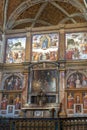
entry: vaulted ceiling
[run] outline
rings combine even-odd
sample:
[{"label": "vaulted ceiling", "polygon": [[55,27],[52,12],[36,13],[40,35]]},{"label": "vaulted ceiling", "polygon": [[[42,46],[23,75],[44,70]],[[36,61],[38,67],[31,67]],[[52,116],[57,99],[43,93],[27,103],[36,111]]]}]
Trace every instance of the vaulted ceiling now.
[{"label": "vaulted ceiling", "polygon": [[74,23],[72,24],[81,23],[87,23],[87,8],[84,3],[84,0],[0,0],[0,30],[3,32],[9,29],[9,30],[18,29],[23,29],[27,27],[32,28],[36,27],[51,26],[61,24],[67,24]]}]

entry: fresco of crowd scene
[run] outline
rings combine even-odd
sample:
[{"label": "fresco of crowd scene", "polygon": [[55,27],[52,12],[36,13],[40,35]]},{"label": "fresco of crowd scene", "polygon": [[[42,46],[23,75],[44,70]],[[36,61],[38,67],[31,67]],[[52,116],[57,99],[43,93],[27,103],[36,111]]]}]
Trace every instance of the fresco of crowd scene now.
[{"label": "fresco of crowd scene", "polygon": [[21,90],[22,86],[22,82],[20,78],[17,76],[14,75],[9,77],[5,80],[4,87],[4,89],[7,90]]},{"label": "fresco of crowd scene", "polygon": [[25,52],[26,38],[14,38],[10,39],[10,37],[7,41],[6,52],[6,63],[20,63],[24,61],[25,59]]},{"label": "fresco of crowd scene", "polygon": [[87,33],[86,32],[84,33],[72,33],[66,34],[66,59],[70,60],[71,59],[76,59],[74,60],[79,59],[87,59]]},{"label": "fresco of crowd scene", "polygon": [[34,35],[32,41],[32,61],[39,61],[44,60],[42,61],[46,60],[50,60],[53,61],[54,59],[54,61],[58,60],[58,42],[59,38],[58,40],[58,34],[43,34],[41,35]]}]

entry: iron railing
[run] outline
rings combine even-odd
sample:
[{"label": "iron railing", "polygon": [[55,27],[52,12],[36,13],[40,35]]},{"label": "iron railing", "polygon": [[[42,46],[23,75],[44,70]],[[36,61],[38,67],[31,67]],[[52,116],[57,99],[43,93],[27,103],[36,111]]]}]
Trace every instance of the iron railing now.
[{"label": "iron railing", "polygon": [[0,130],[87,130],[87,117],[74,117],[72,118],[0,118]]}]

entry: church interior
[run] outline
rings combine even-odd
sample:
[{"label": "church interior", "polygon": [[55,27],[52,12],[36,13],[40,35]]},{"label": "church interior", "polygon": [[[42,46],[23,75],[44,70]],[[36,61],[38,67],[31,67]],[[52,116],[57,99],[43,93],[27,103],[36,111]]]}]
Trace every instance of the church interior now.
[{"label": "church interior", "polygon": [[87,117],[87,1],[85,0],[1,0],[0,3],[0,117],[13,118],[50,118],[67,117],[65,118],[74,117]]}]

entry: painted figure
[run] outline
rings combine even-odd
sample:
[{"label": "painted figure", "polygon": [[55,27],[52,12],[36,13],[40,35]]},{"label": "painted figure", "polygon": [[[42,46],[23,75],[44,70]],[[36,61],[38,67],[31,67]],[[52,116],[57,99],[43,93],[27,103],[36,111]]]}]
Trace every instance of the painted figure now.
[{"label": "painted figure", "polygon": [[72,109],[73,107],[74,99],[71,93],[69,93],[68,98],[68,109]]},{"label": "painted figure", "polygon": [[7,96],[5,95],[2,100],[1,103],[1,109],[5,109],[3,110],[7,109],[8,101]]},{"label": "painted figure", "polygon": [[86,92],[83,98],[83,102],[84,108],[87,108],[87,94]]},{"label": "painted figure", "polygon": [[84,75],[82,78],[82,87],[86,87],[87,85],[86,77]]},{"label": "painted figure", "polygon": [[76,88],[81,88],[81,84],[78,74],[77,77],[75,84],[76,82]]},{"label": "painted figure", "polygon": [[42,44],[42,49],[44,49],[48,48],[48,41],[47,37],[44,37]]},{"label": "painted figure", "polygon": [[15,99],[15,109],[20,109],[21,105],[21,103],[19,95],[17,95],[17,97]]},{"label": "painted figure", "polygon": [[80,96],[78,94],[76,97],[76,103],[80,103]]}]

